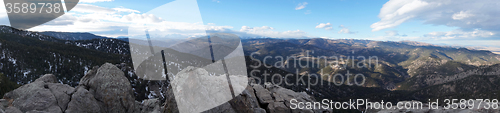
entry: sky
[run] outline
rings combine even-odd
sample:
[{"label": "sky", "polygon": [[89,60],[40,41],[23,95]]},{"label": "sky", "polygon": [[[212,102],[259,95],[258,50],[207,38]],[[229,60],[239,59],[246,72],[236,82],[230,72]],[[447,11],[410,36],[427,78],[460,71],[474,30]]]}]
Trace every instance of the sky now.
[{"label": "sky", "polygon": [[[170,38],[175,37],[194,37],[208,33],[219,32],[232,33],[242,37],[302,38],[354,39],[362,39],[384,41],[396,41],[409,40],[441,45],[476,47],[478,49],[486,49],[494,51],[500,51],[500,2],[493,0],[321,0],[193,0],[81,0],[76,7],[62,16],[46,23],[27,30],[38,31],[89,32],[99,35],[111,37],[132,37],[141,35],[143,29],[148,29],[156,37]],[[0,14],[0,24],[10,25],[8,22],[1,22],[7,18],[5,14]]]}]

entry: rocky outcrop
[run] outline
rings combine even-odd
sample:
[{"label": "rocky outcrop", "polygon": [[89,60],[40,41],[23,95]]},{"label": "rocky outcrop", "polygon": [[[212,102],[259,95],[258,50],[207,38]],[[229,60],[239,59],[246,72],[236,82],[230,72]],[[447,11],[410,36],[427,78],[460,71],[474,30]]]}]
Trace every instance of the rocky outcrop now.
[{"label": "rocky outcrop", "polygon": [[15,107],[11,106],[5,109],[5,113],[24,113],[22,111]]},{"label": "rocky outcrop", "polygon": [[237,113],[333,113],[333,110],[329,109],[291,109],[290,106],[291,106],[290,101],[292,99],[297,99],[297,102],[314,102],[315,100],[304,92],[299,93],[279,86],[268,84],[264,88],[262,85],[250,83],[250,85],[239,95],[227,103],[207,111],[204,113],[218,113],[222,112]]},{"label": "rocky outcrop", "polygon": [[[80,84],[75,88],[64,84],[58,83],[57,78],[51,74],[47,74],[37,79],[32,83],[24,85],[8,93],[6,93],[2,102],[7,107],[2,106],[5,112],[16,112],[18,109],[21,112],[39,112],[62,113],[64,112],[69,113],[135,113],[140,112],[142,105],[135,101],[130,83],[129,82],[122,71],[112,64],[107,63],[99,67],[96,67],[88,72],[81,80]],[[3,102],[4,101],[12,101],[10,102]]]},{"label": "rocky outcrop", "polygon": [[[298,103],[299,102],[316,102],[316,100],[315,99],[304,92],[295,92],[289,89],[284,88],[270,83],[265,83],[265,87],[271,94],[272,99],[273,97],[273,101],[269,103],[269,104],[266,110],[267,110],[272,113],[276,113],[289,112],[289,111],[295,113],[330,113],[334,112],[330,109],[291,109],[290,107],[292,106],[290,102],[292,99],[296,99]],[[251,86],[255,87],[259,85],[254,84]],[[258,90],[256,90],[256,93],[258,93]],[[266,103],[262,103],[260,104],[264,104]]]},{"label": "rocky outcrop", "polygon": [[234,108],[236,112],[243,113],[259,113],[266,112],[259,104],[254,88],[248,86],[240,95],[236,97],[231,101],[230,100],[230,105]]},{"label": "rocky outcrop", "polygon": [[66,111],[67,113],[71,113],[78,112],[83,113],[102,112],[100,103],[94,97],[88,90],[83,87],[78,87],[74,90],[76,90],[73,94],[71,98],[72,100],[69,102],[68,107]]},{"label": "rocky outcrop", "polygon": [[[189,113],[206,111],[218,106],[224,106],[224,104],[232,99],[232,94],[227,80],[226,75],[220,75],[210,76],[208,71],[203,68],[197,68],[190,66],[179,72],[171,82],[172,86],[172,90],[174,91],[176,101],[178,106],[179,112],[187,112]],[[236,81],[244,81],[239,79],[249,80],[246,76],[240,76],[230,75],[231,80],[235,95],[236,95],[246,87],[243,86],[247,86],[247,82],[242,83],[243,85],[237,84],[241,82],[233,82]]]},{"label": "rocky outcrop", "polygon": [[89,93],[93,95],[96,100],[102,105],[103,109],[101,109],[102,112],[111,113],[135,113],[139,111],[138,106],[136,106],[135,99],[133,95],[133,91],[131,87],[130,83],[121,70],[114,65],[109,63],[106,63],[99,68],[95,73],[91,72],[83,77],[81,81],[89,81],[79,84],[83,86],[88,89]]},{"label": "rocky outcrop", "polygon": [[[95,67],[87,72],[87,73],[80,81],[79,85],[74,88],[68,85],[59,83],[55,75],[47,74],[37,79],[33,82],[22,86],[10,92],[6,93],[2,100],[0,98],[0,113],[89,113],[166,113],[179,112],[179,109],[175,108],[176,99],[172,90],[167,91],[164,93],[166,100],[162,103],[164,101],[157,99],[146,99],[141,102],[135,101],[130,84],[122,71],[114,65],[107,63],[99,67]],[[331,110],[298,110],[290,109],[290,105],[289,100],[296,99],[300,102],[309,102],[316,101],[312,97],[303,92],[299,93],[277,86],[269,84],[264,85],[254,84],[251,82],[243,89],[242,93],[228,101],[216,107],[206,111],[208,113],[218,113],[222,112],[237,113],[269,113],[300,112],[311,113],[315,112],[319,113],[332,112]],[[190,70],[196,70],[201,72],[206,70],[199,68],[191,67]],[[208,73],[201,73],[197,76],[202,76]],[[181,71],[186,73],[191,71]]]},{"label": "rocky outcrop", "polygon": [[161,109],[160,106],[160,100],[156,99],[146,99],[148,100],[144,100],[141,104],[145,106],[142,106],[142,111],[148,113],[159,113]]},{"label": "rocky outcrop", "polygon": [[11,101],[13,102],[9,103],[9,107],[13,106],[13,107],[17,108],[23,112],[38,112],[43,111],[41,112],[61,113],[66,110],[67,105],[70,100],[70,96],[74,88],[68,85],[57,83],[57,79],[53,74],[48,74],[41,77],[34,82],[20,87],[4,95],[4,99]]},{"label": "rocky outcrop", "polygon": [[[312,102],[316,100],[304,92],[299,93],[279,86],[266,83],[266,85],[254,84],[254,80],[250,78],[246,86],[241,92],[241,94],[237,95],[232,99],[227,102],[220,105],[214,108],[204,111],[204,113],[222,113],[220,112],[229,113],[292,113],[290,112],[296,113],[300,112],[309,113],[332,113],[332,110],[316,109],[318,110],[307,110],[291,109],[289,103],[291,99],[297,99],[298,102]],[[183,77],[189,77],[188,73],[197,73],[199,78],[205,78],[202,76],[209,76],[205,69],[201,68],[189,67],[177,74],[176,77],[183,75]],[[168,108],[169,103],[164,103],[163,109],[164,113],[170,113],[171,108]],[[210,95],[214,95],[209,91],[200,91],[201,95],[205,96]],[[173,96],[173,92],[165,92],[167,98]],[[178,97],[185,98],[189,98],[189,96],[177,96],[175,99],[179,100]],[[174,82],[173,89],[178,89]],[[191,84],[189,86],[193,87],[197,84]],[[237,80],[236,77],[230,79],[233,80]],[[187,99],[179,99],[181,100],[185,100]]]}]

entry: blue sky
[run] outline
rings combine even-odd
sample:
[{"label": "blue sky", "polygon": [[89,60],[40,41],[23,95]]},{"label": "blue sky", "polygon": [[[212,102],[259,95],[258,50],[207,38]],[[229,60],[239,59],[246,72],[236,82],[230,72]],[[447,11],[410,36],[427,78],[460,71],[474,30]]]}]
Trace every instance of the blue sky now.
[{"label": "blue sky", "polygon": [[[362,39],[388,41],[410,40],[442,45],[479,46],[483,49],[497,50],[499,44],[500,22],[499,10],[500,3],[493,0],[456,0],[452,1],[446,0],[324,0],[320,1],[314,0],[190,0],[149,0],[145,1],[129,0],[80,0],[79,4],[65,15],[43,25],[30,29],[36,31],[50,31],[89,32],[110,37],[127,36],[131,35],[130,24],[139,23],[157,25],[147,27],[162,32],[169,31],[168,37],[172,35],[189,37],[202,34],[206,32],[223,32],[234,33],[243,37],[303,38],[356,39]],[[57,24],[62,21],[78,21],[71,24]],[[159,9],[152,12],[155,8]]]}]

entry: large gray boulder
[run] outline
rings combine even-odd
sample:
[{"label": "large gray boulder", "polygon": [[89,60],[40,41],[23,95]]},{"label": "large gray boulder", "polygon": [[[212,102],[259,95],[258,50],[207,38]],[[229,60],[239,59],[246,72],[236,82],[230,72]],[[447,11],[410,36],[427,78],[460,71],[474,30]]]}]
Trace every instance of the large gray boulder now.
[{"label": "large gray boulder", "polygon": [[229,103],[225,103],[209,110],[204,111],[201,113],[238,113],[240,112],[236,112]]},{"label": "large gray boulder", "polygon": [[235,112],[240,113],[331,113],[334,111],[331,109],[291,109],[290,106],[291,106],[290,101],[291,99],[295,99],[299,102],[315,102],[315,99],[304,92],[295,92],[291,90],[275,85],[266,83],[266,85],[264,85],[249,83],[245,90],[239,95],[225,104],[219,106],[204,112],[205,113]]},{"label": "large gray boulder", "polygon": [[[280,86],[274,85],[270,83],[266,83],[263,85],[250,83],[255,93],[256,98],[258,99],[261,107],[266,109],[267,111],[265,112],[276,113],[288,112],[297,113],[331,113],[334,111],[331,109],[291,109],[290,106],[292,106],[290,102],[293,99],[297,100],[297,102],[316,102],[316,100],[305,92],[296,92],[289,89],[284,88]],[[249,91],[253,91],[248,89],[247,89]],[[253,112],[257,112],[259,111],[255,111]]]},{"label": "large gray boulder", "polygon": [[[297,102],[316,102],[316,100],[305,92],[295,92],[289,89],[284,88],[279,86],[270,84],[269,83],[265,85],[267,90],[268,89],[271,92],[273,97],[276,102],[283,102],[286,107],[290,108],[290,106],[292,106],[290,102],[293,99],[297,100]],[[324,112],[328,113],[332,113],[334,111],[331,109],[290,109],[292,113],[324,113]]]},{"label": "large gray boulder", "polygon": [[[201,112],[209,110],[220,109],[215,111],[233,112],[231,105],[226,102],[230,101],[233,97],[229,86],[227,77],[229,77],[231,81],[231,85],[233,89],[235,96],[239,95],[244,90],[248,80],[247,76],[235,75],[227,75],[218,73],[218,71],[213,71],[215,67],[209,67],[199,68],[188,66],[188,67],[179,72],[171,82],[173,92],[180,112]],[[217,74],[211,76],[208,72],[213,72]]]},{"label": "large gray boulder", "polygon": [[76,90],[71,97],[71,101],[68,104],[67,110],[64,112],[69,113],[102,113],[101,103],[98,102],[90,92],[83,87],[77,87]]},{"label": "large gray boulder", "polygon": [[9,100],[5,99],[0,99],[0,108],[1,110],[5,110],[7,108],[9,104]]},{"label": "large gray boulder", "polygon": [[147,100],[143,100],[142,104],[142,108],[141,113],[158,113],[162,112],[159,110],[161,109],[160,106],[160,100],[156,99],[145,99]]},{"label": "large gray boulder", "polygon": [[74,89],[67,85],[57,83],[57,79],[54,75],[50,74],[46,74],[38,79],[34,82],[29,84],[24,85],[4,95],[4,99],[12,99],[12,103],[11,103],[13,107],[17,108],[23,112],[41,112],[62,113],[66,108],[66,106],[70,99],[69,97]]},{"label": "large gray boulder", "polygon": [[22,111],[15,107],[11,106],[9,107],[7,107],[5,111],[7,113],[24,113]]},{"label": "large gray boulder", "polygon": [[72,87],[68,85],[64,84],[55,83],[53,84],[48,84],[48,86],[53,95],[55,96],[57,101],[57,105],[59,106],[62,111],[66,110],[68,103],[70,102],[71,96],[75,89]]},{"label": "large gray boulder", "polygon": [[271,113],[290,113],[290,108],[289,108],[286,106],[285,105],[283,102],[271,102],[273,103],[269,103],[267,110]]},{"label": "large gray boulder", "polygon": [[252,84],[253,89],[254,87],[255,93],[258,99],[260,104],[268,104],[274,102],[274,101],[271,95],[271,92],[266,89],[260,85],[256,84]]},{"label": "large gray boulder", "polygon": [[228,102],[231,104],[235,111],[239,112],[240,113],[251,113],[260,112],[263,110],[264,113],[266,111],[264,109],[260,108],[260,106],[256,97],[254,89],[250,86],[246,86],[248,87],[239,95],[237,96],[232,100]]},{"label": "large gray boulder", "polygon": [[105,64],[98,68],[97,71],[93,70],[91,71],[82,78],[80,85],[85,86],[88,90],[94,97],[103,107],[102,112],[111,113],[132,113],[139,112],[139,106],[136,106],[135,99],[133,95],[133,91],[129,81],[124,75],[123,71],[122,71],[114,65],[109,63],[105,63]]}]

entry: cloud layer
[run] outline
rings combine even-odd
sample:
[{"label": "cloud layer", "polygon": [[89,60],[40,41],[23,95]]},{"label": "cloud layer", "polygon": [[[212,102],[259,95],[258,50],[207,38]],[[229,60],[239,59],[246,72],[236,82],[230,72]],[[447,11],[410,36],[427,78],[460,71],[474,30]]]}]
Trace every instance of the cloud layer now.
[{"label": "cloud layer", "polygon": [[326,29],[324,30],[329,30],[333,29],[332,26],[332,24],[330,23],[321,23],[314,28]]},{"label": "cloud layer", "polygon": [[266,26],[258,27],[254,27],[242,26],[241,30],[240,28],[240,33],[238,33],[236,34],[245,37],[254,37],[258,36],[262,37],[266,37],[285,38],[302,38],[306,37],[306,32],[299,30],[292,31],[292,30],[280,32],[278,31],[274,31],[274,29],[275,28]]},{"label": "cloud layer", "polygon": [[357,32],[353,32],[349,30],[349,28],[343,25],[341,25],[338,27],[342,29],[338,31],[339,35],[341,33],[350,34],[354,34]]},{"label": "cloud layer", "polygon": [[446,32],[432,32],[424,35],[424,37],[430,38],[433,39],[463,39],[480,38],[491,37],[495,35],[495,33],[488,31],[487,31],[476,29],[472,31],[466,31],[459,29],[455,30]]},{"label": "cloud layer", "polygon": [[447,32],[435,32],[427,34],[426,36],[437,38],[442,38],[451,39],[453,38],[490,37],[496,34],[500,31],[500,8],[497,0],[424,0],[390,0],[382,7],[378,16],[381,20],[371,25],[372,31],[377,31],[398,26],[399,25],[410,20],[422,20],[425,24],[438,25],[442,25],[452,27],[458,27],[459,29]]},{"label": "cloud layer", "polygon": [[299,30],[277,31],[272,27],[267,26],[257,27],[242,26],[240,30],[233,30],[234,26],[222,26],[211,23],[205,25],[201,22],[197,22],[193,23],[189,22],[180,22],[168,21],[152,14],[144,14],[139,11],[122,7],[112,8],[108,8],[87,4],[78,4],[72,11],[58,18],[40,26],[35,27],[29,30],[38,31],[53,31],[76,32],[92,32],[101,35],[111,37],[125,36],[134,37],[144,33],[144,31],[135,33],[135,31],[128,31],[132,28],[137,27],[143,27],[137,29],[143,29],[145,26],[149,31],[151,35],[157,35],[154,37],[167,38],[172,38],[193,37],[206,35],[207,32],[212,33],[219,32],[232,33],[242,37],[262,37],[285,38],[302,38],[307,37],[306,32]]},{"label": "cloud layer", "polygon": [[295,10],[300,10],[305,8],[308,3],[306,2],[302,2],[304,3],[299,3],[295,8]]}]

